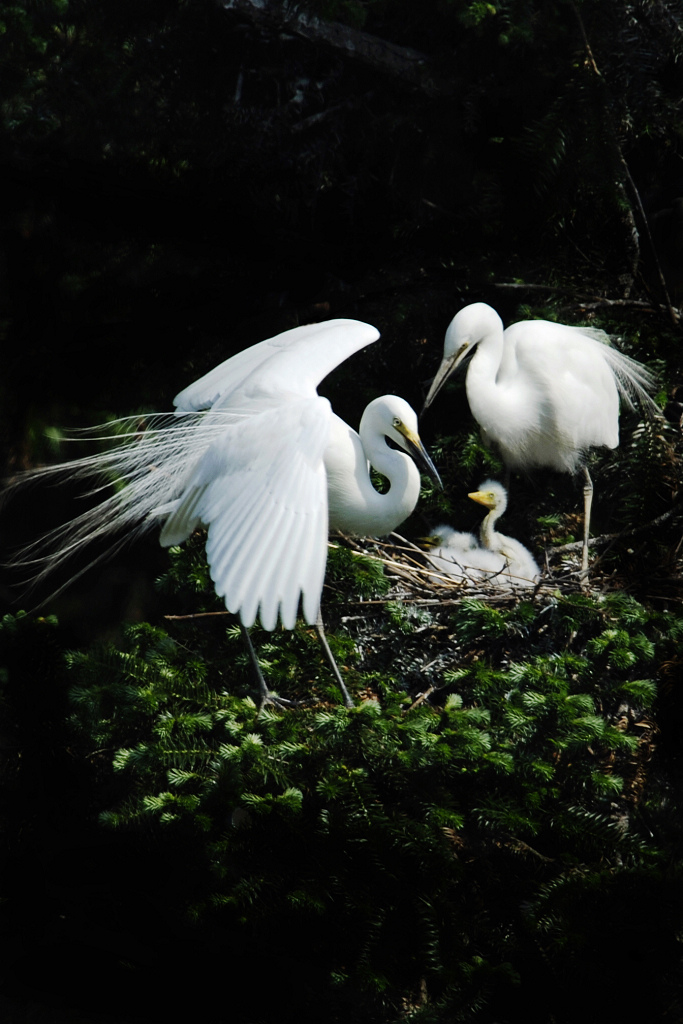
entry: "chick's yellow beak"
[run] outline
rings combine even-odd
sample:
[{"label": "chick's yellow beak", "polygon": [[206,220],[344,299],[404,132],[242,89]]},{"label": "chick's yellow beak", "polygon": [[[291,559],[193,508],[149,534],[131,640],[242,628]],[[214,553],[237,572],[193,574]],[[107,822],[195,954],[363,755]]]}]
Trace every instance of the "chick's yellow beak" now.
[{"label": "chick's yellow beak", "polygon": [[481,491],[467,493],[469,498],[490,509],[493,509],[495,503],[494,498],[491,492]]},{"label": "chick's yellow beak", "polygon": [[438,546],[442,543],[442,539],[437,535],[432,535],[428,536],[414,538],[414,543],[426,550],[430,550]]}]

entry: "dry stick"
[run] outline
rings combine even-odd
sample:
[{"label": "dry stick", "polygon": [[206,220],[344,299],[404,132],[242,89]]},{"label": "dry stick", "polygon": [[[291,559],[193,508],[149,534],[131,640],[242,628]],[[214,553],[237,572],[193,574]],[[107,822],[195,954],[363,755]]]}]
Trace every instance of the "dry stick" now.
[{"label": "dry stick", "polygon": [[[433,568],[428,568],[421,564],[415,562],[411,559],[419,572],[419,576],[425,578],[429,581],[437,581],[446,584],[449,589],[457,589],[463,587],[467,582],[470,586],[476,583],[485,588],[486,580],[477,580],[468,574],[467,569],[472,567],[463,566],[463,572],[452,575]],[[375,558],[380,562],[401,575],[410,578],[415,572],[402,564],[376,556],[370,556]],[[528,582],[525,577],[514,575],[502,569],[490,575],[491,581],[499,578],[509,580],[514,586],[516,580],[524,580]]]},{"label": "dry stick", "polygon": [[626,298],[615,299],[606,297],[588,296],[584,297],[572,289],[551,285],[545,285],[536,283],[504,282],[496,282],[493,287],[500,289],[530,291],[543,291],[572,297],[582,310],[592,310],[605,307],[621,307],[641,309],[648,312],[657,313],[667,309],[665,305],[646,300],[641,300]]},{"label": "dry stick", "polygon": [[[600,547],[630,537],[644,533],[660,525],[671,517],[678,511],[683,508],[683,502],[678,502],[666,512],[644,525],[619,532],[589,539],[588,544],[592,547]],[[558,547],[546,549],[546,555],[551,556],[556,553],[570,552],[582,549],[584,542],[572,542]]]},{"label": "dry stick", "polygon": [[164,619],[169,620],[186,620],[220,616],[232,615],[232,613],[227,610],[194,613],[179,615],[163,615]]},{"label": "dry stick", "polygon": [[[615,306],[635,308],[654,313],[666,310],[670,312],[670,308],[662,304],[658,304],[643,300],[621,299],[615,299],[601,298],[603,299],[580,303],[582,310],[592,310],[607,307]],[[678,316],[677,312],[674,308],[674,313]]]},{"label": "dry stick", "polygon": [[418,695],[410,706],[407,710],[407,714],[408,713],[413,710],[426,700],[437,688],[435,685],[430,685],[427,689]]},{"label": "dry stick", "polygon": [[[409,555],[409,560],[413,565],[407,565],[390,558],[369,552],[356,542],[342,534],[352,547],[365,557],[376,561],[385,566],[396,574],[409,580],[413,586],[423,590],[427,589],[426,583],[436,581],[451,589],[457,588],[458,582],[452,578],[427,568],[422,562],[418,562]],[[424,558],[424,551],[396,533],[389,535],[397,538],[406,547],[400,547],[394,544],[377,540],[375,542],[375,546],[380,549],[388,549],[392,551],[417,552]]]}]

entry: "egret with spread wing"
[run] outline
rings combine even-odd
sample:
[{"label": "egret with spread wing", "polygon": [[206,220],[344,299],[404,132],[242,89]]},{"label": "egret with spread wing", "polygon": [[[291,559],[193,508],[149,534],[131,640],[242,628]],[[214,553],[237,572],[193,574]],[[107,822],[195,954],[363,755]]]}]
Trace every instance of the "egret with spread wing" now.
[{"label": "egret with spread wing", "polygon": [[[155,418],[142,433],[135,418],[127,442],[107,452],[38,471],[31,476],[71,475],[117,477],[127,485],[76,520],[37,542],[22,558],[44,576],[97,536],[143,530],[162,522],[161,545],[181,544],[200,525],[207,527],[206,555],[217,592],[246,629],[259,617],[264,629],[274,630],[279,618],[286,629],[294,626],[301,601],[305,621],[315,625],[348,705],[352,703],[324,638],[320,610],[329,528],[376,536],[390,532],[412,513],[421,491],[418,465],[438,481],[438,475],[418,435],[416,414],[402,398],[387,395],[372,401],[363,414],[359,434],[333,413],[329,401],[317,394],[317,385],[337,365],[379,337],[376,328],[358,321],[338,319],[296,328],[255,345],[222,363],[175,397],[176,412]],[[369,464],[388,479],[390,488],[381,495],[371,483]],[[259,672],[264,697],[270,696]]]},{"label": "egret with spread wing", "polygon": [[443,358],[425,401],[425,408],[430,405],[448,378],[469,354],[474,353],[466,375],[466,390],[471,412],[479,424],[483,440],[499,450],[508,472],[543,467],[574,474],[581,468],[584,476],[584,534],[582,574],[588,571],[588,542],[593,486],[585,461],[587,454],[594,447],[616,448],[619,442],[619,398],[632,407],[636,400],[650,412],[660,412],[648,394],[654,387],[654,377],[644,366],[612,347],[604,331],[539,320],[517,322],[505,330],[497,312],[485,303],[474,303],[459,310],[446,331]]}]

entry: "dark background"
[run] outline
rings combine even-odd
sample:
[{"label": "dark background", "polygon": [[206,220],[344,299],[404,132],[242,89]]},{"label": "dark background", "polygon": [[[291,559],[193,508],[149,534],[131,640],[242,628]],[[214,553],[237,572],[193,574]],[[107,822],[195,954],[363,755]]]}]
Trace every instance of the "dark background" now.
[{"label": "dark background", "polygon": [[[4,477],[77,453],[62,431],[141,411],[168,410],[177,391],[237,350],[300,323],[349,316],[377,325],[381,341],[337,369],[320,389],[355,427],[366,403],[380,393],[397,393],[419,410],[440,358],[443,334],[454,313],[468,301],[490,301],[507,323],[530,315],[600,326],[622,338],[624,350],[657,370],[668,433],[647,464],[624,444],[597,480],[594,534],[666,520],[613,553],[606,569],[624,590],[661,611],[680,602],[680,501],[681,331],[676,312],[683,289],[683,184],[680,104],[683,93],[681,3],[542,2],[333,2],[259,8],[244,0],[229,9],[208,0],[23,3],[3,8],[0,68],[0,448]],[[252,989],[272,986],[252,1018],[250,993],[221,993],[240,1021],[270,1020],[299,998],[307,971],[276,949],[259,971],[223,934],[187,932],[173,895],[179,850],[150,852],[145,836],[104,838],[93,814],[124,797],[104,771],[110,791],[93,797],[93,777],[65,741],[62,726],[67,710],[63,649],[119,634],[119,623],[159,614],[154,579],[167,559],[150,537],[46,608],[61,617],[58,641],[38,632],[5,647],[7,738],[8,903],[4,923],[13,965],[5,980],[6,1021],[157,1020],[180,1007],[193,1016],[202,977],[215,995],[227,960],[233,977],[247,971]],[[438,452],[447,495],[419,509],[407,533],[419,534],[450,512],[469,530],[479,519],[463,498],[488,472],[480,453],[463,457],[473,427],[461,382],[452,385],[420,423],[423,440]],[[510,531],[539,550],[550,539],[541,517],[579,507],[580,490],[571,480],[543,474],[517,481]],[[3,511],[2,555],[73,514],[75,488],[15,496]],[[673,730],[680,709],[675,667],[668,667],[658,715],[673,794],[681,777]],[[530,1021],[575,1020],[580,1008],[549,1011],[541,957],[533,951],[537,1000]],[[4,572],[2,611],[15,612],[22,603],[15,572]],[[631,985],[633,963],[607,957],[608,985]],[[673,945],[652,955],[662,973],[681,970]],[[139,992],[139,965],[170,980]],[[98,938],[93,931],[93,904],[104,920],[124,922]],[[177,948],[182,948],[185,985],[171,992]],[[571,540],[577,524],[568,516],[553,530]],[[667,892],[649,881],[652,906]],[[649,1019],[675,1020],[673,1004]],[[135,981],[127,988],[127,960],[136,963]],[[653,965],[636,963],[647,986]],[[88,985],[99,994],[94,1007],[83,994]],[[676,920],[678,895],[666,910]]]}]

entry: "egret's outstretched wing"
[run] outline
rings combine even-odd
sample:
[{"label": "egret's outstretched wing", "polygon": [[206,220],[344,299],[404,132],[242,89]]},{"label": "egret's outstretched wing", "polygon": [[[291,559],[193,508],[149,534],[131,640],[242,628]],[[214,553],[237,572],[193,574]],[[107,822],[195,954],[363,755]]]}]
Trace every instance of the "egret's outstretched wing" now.
[{"label": "egret's outstretched wing", "polygon": [[327,483],[323,460],[332,413],[327,400],[317,397],[291,401],[248,417],[234,417],[203,455],[161,533],[161,543],[167,546],[182,542],[200,522],[208,526],[207,557],[216,589],[230,611],[239,613],[244,625],[251,626],[259,614],[265,629],[274,629],[279,614],[286,628],[294,627],[301,595],[305,620],[314,624],[318,613],[326,560],[328,524]]},{"label": "egret's outstretched wing", "polygon": [[[260,608],[261,620],[273,629],[280,611],[284,623],[294,624],[300,594],[309,623],[317,616],[325,564],[328,523],[326,476],[322,457],[332,416],[327,402],[317,397],[316,385],[342,361],[380,336],[374,327],[355,320],[333,320],[296,328],[249,348],[221,364],[176,396],[176,412],[157,416],[142,427],[138,416],[123,422],[124,434],[112,435],[113,449],[26,475],[17,486],[31,479],[53,481],[76,475],[97,481],[91,491],[107,488],[108,497],[81,516],[25,547],[14,560],[24,565],[34,581],[45,578],[98,537],[130,536],[166,521],[162,537],[163,544],[180,543],[201,522],[209,527],[208,555],[214,581],[231,610],[239,610],[245,623],[253,622]],[[103,439],[102,429],[94,429],[93,438]],[[125,486],[110,494],[112,482]]]},{"label": "egret's outstretched wing", "polygon": [[351,319],[336,319],[297,327],[261,342],[229,358],[179,393],[173,401],[178,410],[195,410],[208,409],[220,399],[223,405],[257,370],[260,381],[269,360],[277,356],[278,372],[285,378],[280,387],[289,389],[289,377],[294,385],[303,380],[314,388],[338,365],[357,351],[378,339],[380,333],[373,326]]},{"label": "egret's outstretched wing", "polygon": [[[18,476],[4,491],[2,497],[9,500],[21,488],[40,483],[53,486],[68,479],[84,481],[86,497],[102,496],[100,500],[81,514],[32,541],[15,554],[12,562],[18,567],[24,567],[27,574],[26,584],[34,586],[68,563],[75,554],[88,548],[97,539],[112,538],[111,547],[74,573],[73,580],[91,565],[114,553],[128,540],[158,523],[157,511],[160,505],[173,506],[191,470],[216,435],[216,427],[201,414],[189,413],[179,416],[169,413],[152,417],[143,425],[139,416],[131,417],[85,431],[74,432],[73,438],[109,445],[108,449],[82,458],[30,471]],[[65,582],[51,597],[65,587]]]}]

